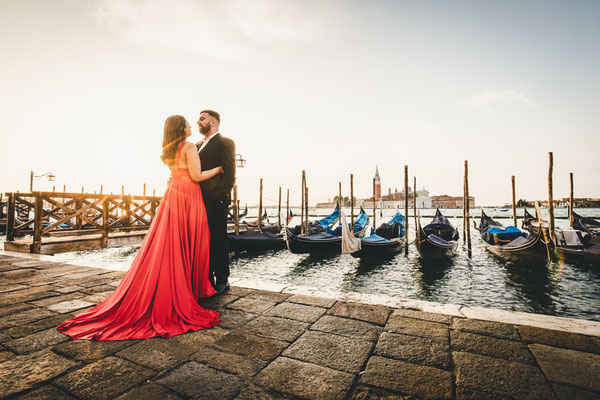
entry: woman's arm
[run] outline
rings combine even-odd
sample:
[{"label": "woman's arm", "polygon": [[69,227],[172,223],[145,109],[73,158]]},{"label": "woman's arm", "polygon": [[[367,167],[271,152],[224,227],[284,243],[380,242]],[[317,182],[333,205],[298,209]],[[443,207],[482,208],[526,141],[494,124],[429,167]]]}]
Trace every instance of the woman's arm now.
[{"label": "woman's arm", "polygon": [[204,171],[201,170],[201,165],[199,156],[195,145],[191,143],[185,143],[183,151],[186,155],[186,160],[189,172],[191,177],[193,181],[197,182],[201,182],[209,179],[223,172],[222,166],[217,167],[210,170]]}]

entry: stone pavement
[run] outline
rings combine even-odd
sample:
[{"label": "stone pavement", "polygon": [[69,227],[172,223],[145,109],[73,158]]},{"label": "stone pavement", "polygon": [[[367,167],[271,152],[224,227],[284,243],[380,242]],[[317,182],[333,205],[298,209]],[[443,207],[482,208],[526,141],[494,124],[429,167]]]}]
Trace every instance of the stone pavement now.
[{"label": "stone pavement", "polygon": [[[587,334],[471,318],[460,312],[445,314],[405,308],[355,302],[235,286],[226,295],[202,301],[203,306],[221,311],[222,322],[214,328],[163,339],[100,342],[85,340],[73,340],[57,331],[56,325],[102,301],[112,292],[122,277],[123,272],[0,255],[0,398],[39,399],[291,399],[299,398],[318,399],[600,399],[600,324],[573,319],[573,325]],[[561,319],[563,325],[568,327],[570,321]]]}]

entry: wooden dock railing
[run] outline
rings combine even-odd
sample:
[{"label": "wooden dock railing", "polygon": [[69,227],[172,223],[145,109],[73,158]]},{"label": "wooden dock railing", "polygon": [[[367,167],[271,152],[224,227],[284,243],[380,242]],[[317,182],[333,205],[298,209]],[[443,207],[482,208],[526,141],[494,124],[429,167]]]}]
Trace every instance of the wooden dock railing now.
[{"label": "wooden dock railing", "polygon": [[[94,247],[108,247],[110,234],[120,233],[121,238],[127,233],[147,231],[162,198],[155,196],[111,195],[102,194],[45,192],[21,193],[7,192],[6,235],[5,249],[13,244],[13,251],[18,247],[16,238],[32,235],[29,252],[40,254],[44,238],[55,237],[65,237],[62,243],[62,251],[69,251],[65,243],[69,241],[66,237],[77,237],[95,235],[94,239],[101,239]],[[26,246],[26,241],[20,240],[21,247]]]}]

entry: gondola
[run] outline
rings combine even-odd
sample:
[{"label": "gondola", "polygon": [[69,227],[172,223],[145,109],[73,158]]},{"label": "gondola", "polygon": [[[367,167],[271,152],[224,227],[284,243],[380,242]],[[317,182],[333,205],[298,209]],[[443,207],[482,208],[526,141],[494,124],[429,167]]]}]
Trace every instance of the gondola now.
[{"label": "gondola", "polygon": [[[600,223],[591,218],[581,216],[573,212],[573,229],[555,229],[555,238],[554,249],[559,256],[563,259],[574,262],[592,262],[596,263],[600,261],[600,228]],[[539,221],[525,210],[525,217],[522,225],[527,229],[533,232],[539,231]],[[544,228],[548,233],[548,224],[544,222]]]},{"label": "gondola", "polygon": [[[246,233],[242,233],[239,235],[235,235],[235,233],[229,233],[228,235],[230,250],[235,251],[241,251],[254,250],[258,251],[267,250],[273,250],[284,249],[286,246],[285,240],[278,225],[279,224],[262,224],[260,231],[257,226],[246,226]],[[285,222],[289,223],[293,217],[291,209]]]},{"label": "gondola", "polygon": [[[311,223],[308,231],[308,235],[304,236],[300,235],[300,226],[285,229],[285,238],[288,249],[293,253],[297,254],[308,253],[337,253],[341,252],[341,225],[334,230],[329,229],[334,224],[330,221],[339,219],[339,206],[336,210],[329,216],[321,220]],[[356,237],[364,237],[366,230],[369,218],[361,206],[360,213],[354,223],[353,232]],[[324,226],[330,224],[328,228]]]},{"label": "gondola", "polygon": [[482,210],[482,214],[479,228],[477,228],[487,250],[499,257],[509,261],[546,261],[548,257],[547,249],[542,230],[528,230],[522,231],[518,228],[513,226],[504,227],[503,225],[489,217]]},{"label": "gondola", "polygon": [[[245,217],[248,213],[248,208],[246,204],[244,211],[240,212],[238,215],[238,220],[240,220]],[[230,208],[228,211],[227,221],[230,223],[234,221],[234,217],[232,213],[232,209]]]},{"label": "gondola", "polygon": [[399,251],[405,245],[404,217],[401,213],[396,213],[389,222],[381,224],[371,235],[361,238],[361,249],[350,254],[355,258],[366,257],[381,257],[389,255]]},{"label": "gondola", "polygon": [[415,244],[419,253],[422,258],[438,258],[449,257],[455,254],[458,244],[459,235],[457,229],[451,225],[447,218],[443,216],[439,209],[436,209],[436,213],[431,223],[422,228],[419,217],[417,224]]}]

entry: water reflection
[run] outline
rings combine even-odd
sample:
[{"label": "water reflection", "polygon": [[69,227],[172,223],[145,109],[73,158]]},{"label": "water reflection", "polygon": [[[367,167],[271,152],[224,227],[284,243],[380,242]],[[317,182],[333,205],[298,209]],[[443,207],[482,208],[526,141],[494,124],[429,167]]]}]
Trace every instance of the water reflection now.
[{"label": "water reflection", "polygon": [[439,286],[442,285],[448,271],[454,264],[453,258],[425,259],[418,257],[416,261],[412,264],[416,271],[416,283],[419,288],[419,293],[426,298],[432,298],[439,290]]},{"label": "water reflection", "polygon": [[509,262],[503,263],[499,261],[499,263],[504,269],[506,273],[506,283],[508,287],[514,289],[520,297],[522,297],[528,305],[534,312],[541,313],[548,313],[552,314],[556,313],[556,305],[554,301],[556,294],[556,285],[551,277],[552,273],[551,271],[552,265],[548,265],[537,263],[527,263]]}]

